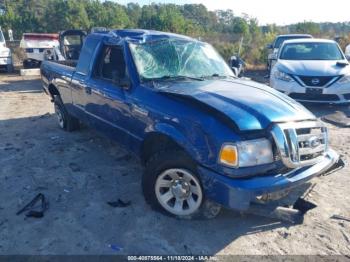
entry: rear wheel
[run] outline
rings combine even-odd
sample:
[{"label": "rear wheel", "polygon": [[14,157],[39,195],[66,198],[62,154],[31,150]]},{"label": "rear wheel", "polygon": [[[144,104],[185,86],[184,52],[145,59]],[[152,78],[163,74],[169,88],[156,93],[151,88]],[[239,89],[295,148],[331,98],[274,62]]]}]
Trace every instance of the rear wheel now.
[{"label": "rear wheel", "polygon": [[61,128],[67,131],[73,131],[77,129],[79,129],[79,120],[69,114],[66,109],[60,97],[56,95],[54,98],[54,104],[55,112],[57,117],[58,123],[60,127]]},{"label": "rear wheel", "polygon": [[31,68],[31,64],[30,60],[26,59],[23,61],[23,67],[24,69],[28,69]]},{"label": "rear wheel", "polygon": [[203,188],[199,179],[195,162],[190,158],[182,150],[168,150],[156,154],[147,162],[142,182],[143,190],[146,200],[154,209],[164,211],[171,215],[181,218],[212,218],[219,214],[221,208],[219,205],[205,198]]}]

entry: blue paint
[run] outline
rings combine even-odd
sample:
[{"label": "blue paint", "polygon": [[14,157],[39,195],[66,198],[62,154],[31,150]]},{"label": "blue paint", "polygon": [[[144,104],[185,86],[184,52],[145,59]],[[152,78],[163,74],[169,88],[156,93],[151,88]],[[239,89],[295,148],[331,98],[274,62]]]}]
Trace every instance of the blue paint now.
[{"label": "blue paint", "polygon": [[108,245],[111,249],[118,252],[123,250],[123,248],[115,244],[111,244],[109,245]]},{"label": "blue paint", "polygon": [[[248,208],[251,201],[259,194],[277,191],[296,186],[310,179],[317,173],[317,169],[296,170],[291,173],[289,178],[282,176],[276,171],[281,165],[280,161],[265,165],[238,169],[224,167],[217,162],[219,151],[223,143],[264,137],[269,138],[269,129],[272,123],[315,119],[314,115],[298,103],[286,96],[266,86],[251,81],[225,78],[200,81],[182,81],[168,82],[165,87],[156,88],[150,83],[141,83],[129,47],[129,43],[147,42],[165,38],[174,39],[185,39],[189,41],[196,41],[187,37],[168,33],[140,30],[117,30],[107,33],[95,33],[88,36],[83,47],[77,69],[56,63],[44,61],[41,68],[44,89],[48,91],[49,85],[54,85],[58,90],[69,113],[113,139],[134,153],[139,154],[145,139],[154,134],[161,134],[170,138],[185,150],[198,164],[198,168],[206,196],[225,206],[241,210]],[[131,81],[131,87],[126,89],[104,80],[94,78],[92,71],[102,45],[118,45],[123,49],[128,73]]]}]

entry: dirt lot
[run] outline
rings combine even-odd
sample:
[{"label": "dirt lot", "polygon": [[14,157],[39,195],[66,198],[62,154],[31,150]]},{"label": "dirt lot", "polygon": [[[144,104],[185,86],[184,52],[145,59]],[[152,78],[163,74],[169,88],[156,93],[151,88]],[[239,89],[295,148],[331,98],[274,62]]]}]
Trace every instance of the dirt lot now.
[{"label": "dirt lot", "polygon": [[[234,212],[225,210],[216,219],[207,221],[180,221],[152,211],[143,199],[140,182],[142,168],[136,157],[130,155],[116,144],[87,128],[78,132],[66,133],[58,128],[49,98],[43,93],[38,79],[22,78],[14,75],[8,76],[1,73],[0,80],[0,200],[0,254],[255,254],[350,254],[350,222],[329,218],[335,214],[350,218],[350,200],[349,191],[350,179],[348,166],[332,175],[315,179],[316,185],[307,198],[318,206],[308,212],[302,225],[293,226],[270,219],[247,215],[242,216]],[[46,195],[50,203],[50,207],[43,218],[25,218],[24,214],[16,216],[16,211],[40,192]],[[330,130],[331,146],[341,154],[346,162],[349,162],[350,129],[336,127],[328,124]],[[337,110],[349,111],[346,107],[338,108],[326,106],[310,108],[319,116]],[[131,201],[131,205],[123,208],[113,208],[105,202],[118,200]]]}]

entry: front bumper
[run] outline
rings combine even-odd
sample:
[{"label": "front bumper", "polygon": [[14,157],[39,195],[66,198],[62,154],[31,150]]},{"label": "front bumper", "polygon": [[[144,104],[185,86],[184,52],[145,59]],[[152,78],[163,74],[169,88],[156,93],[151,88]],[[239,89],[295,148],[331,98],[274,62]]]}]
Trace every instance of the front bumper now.
[{"label": "front bumper", "polygon": [[[301,102],[316,103],[330,103],[335,104],[350,103],[350,84],[343,84],[335,83],[328,87],[322,87],[302,86],[295,81],[288,82],[277,79],[271,74],[270,82],[270,86],[275,89],[291,97],[296,100]],[[309,94],[306,91],[307,88],[311,88],[315,90],[319,90],[321,93]]]},{"label": "front bumper", "polygon": [[314,177],[325,172],[333,166],[339,159],[339,155],[334,150],[329,150],[324,154],[324,158],[318,163],[312,166],[295,169],[285,174],[267,174],[262,176],[258,176],[250,178],[238,179],[234,179],[214,172],[203,167],[199,167],[199,172],[205,193],[206,197],[228,208],[243,211],[248,209],[253,201],[256,201],[259,196],[261,196],[274,193],[283,195],[283,192],[287,192],[294,188],[299,186],[305,183]]},{"label": "front bumper", "polygon": [[10,57],[0,57],[0,65],[8,65],[12,64],[12,58]]}]

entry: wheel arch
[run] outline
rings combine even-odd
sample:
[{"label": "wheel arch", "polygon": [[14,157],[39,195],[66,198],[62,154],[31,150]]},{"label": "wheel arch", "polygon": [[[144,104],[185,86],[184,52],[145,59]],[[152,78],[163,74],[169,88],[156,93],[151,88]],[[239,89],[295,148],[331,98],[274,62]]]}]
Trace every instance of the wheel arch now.
[{"label": "wheel arch", "polygon": [[58,95],[59,96],[60,94],[56,86],[52,83],[50,83],[48,87],[48,91],[52,99],[54,99],[54,96]]},{"label": "wheel arch", "polygon": [[170,125],[166,124],[159,124],[156,129],[148,133],[145,138],[141,146],[140,153],[140,157],[143,163],[146,163],[149,158],[156,153],[162,151],[169,149],[175,149],[184,151],[192,160],[198,162],[198,158],[199,154],[196,149],[186,138],[186,136],[179,131],[174,127]]}]

